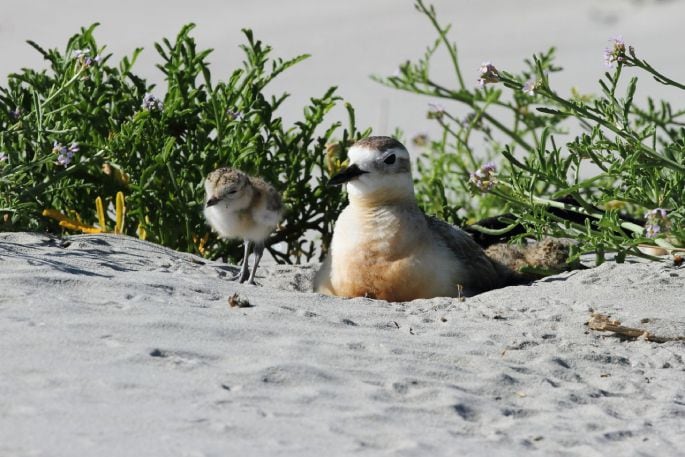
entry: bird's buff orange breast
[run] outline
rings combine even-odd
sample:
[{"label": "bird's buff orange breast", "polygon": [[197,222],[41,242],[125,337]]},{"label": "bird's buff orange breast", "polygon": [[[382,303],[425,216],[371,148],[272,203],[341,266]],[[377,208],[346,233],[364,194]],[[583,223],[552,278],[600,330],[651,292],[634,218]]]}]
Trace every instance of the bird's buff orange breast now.
[{"label": "bird's buff orange breast", "polygon": [[410,256],[389,260],[370,249],[363,248],[357,251],[357,255],[347,256],[345,262],[333,262],[338,268],[332,275],[332,286],[336,295],[352,297],[365,297],[390,301],[408,301],[419,298],[427,298],[426,293],[430,288],[431,279],[422,274],[416,258]]}]

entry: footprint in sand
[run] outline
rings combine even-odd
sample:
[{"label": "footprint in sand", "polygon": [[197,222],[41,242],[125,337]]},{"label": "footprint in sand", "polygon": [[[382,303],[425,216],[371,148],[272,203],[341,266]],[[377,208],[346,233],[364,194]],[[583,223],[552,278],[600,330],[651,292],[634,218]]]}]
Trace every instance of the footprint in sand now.
[{"label": "footprint in sand", "polygon": [[199,366],[207,365],[212,361],[218,358],[204,354],[200,354],[195,352],[185,351],[172,351],[155,348],[148,353],[149,358],[165,361],[168,365],[179,368],[189,369],[193,369]]}]

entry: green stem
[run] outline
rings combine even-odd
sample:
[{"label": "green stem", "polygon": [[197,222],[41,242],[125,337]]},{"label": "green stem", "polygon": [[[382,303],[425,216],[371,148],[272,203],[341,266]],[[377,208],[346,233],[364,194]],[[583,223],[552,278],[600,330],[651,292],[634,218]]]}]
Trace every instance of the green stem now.
[{"label": "green stem", "polygon": [[[537,203],[542,205],[570,211],[591,217],[598,220],[602,218],[604,214],[591,211],[584,208],[533,195],[529,196],[531,203]],[[644,228],[636,224],[629,222],[620,222],[620,227],[640,235],[644,234]],[[509,201],[520,204],[522,203],[511,196],[512,193],[506,192],[496,192],[497,195]],[[504,181],[500,181],[500,184],[514,191],[515,190],[512,185]]]},{"label": "green stem", "polygon": [[638,146],[645,154],[654,159],[663,162],[665,166],[679,172],[685,172],[685,166],[682,165],[660,154],[655,150],[645,145],[631,135],[627,134],[624,130],[620,129],[601,118],[593,114],[583,107],[578,106],[557,95],[556,93],[547,88],[544,92],[545,95],[579,115],[583,116],[610,130],[618,136]]},{"label": "green stem", "polygon": [[482,117],[487,120],[494,126],[499,130],[507,135],[516,143],[523,147],[527,151],[532,153],[535,152],[535,148],[530,145],[525,141],[518,135],[513,131],[509,129],[489,114],[483,111]]},{"label": "green stem", "polygon": [[677,82],[665,76],[659,72],[653,67],[646,62],[638,59],[631,59],[629,62],[640,68],[641,68],[655,76],[658,82],[667,85],[671,85],[685,91],[685,85]]},{"label": "green stem", "polygon": [[492,229],[484,227],[480,225],[476,224],[469,225],[469,227],[479,232],[484,234],[496,236],[503,235],[507,233],[519,225],[518,223],[513,223],[501,229]]},{"label": "green stem", "polygon": [[[603,214],[589,211],[584,208],[536,196],[532,195],[531,197],[534,202],[547,206],[555,207],[556,208],[571,211],[584,215],[592,217],[599,220],[603,217]],[[644,234],[644,228],[636,224],[629,222],[622,222],[618,225],[625,229],[638,234]]]},{"label": "green stem", "polygon": [[26,198],[38,193],[47,187],[58,181],[64,177],[73,173],[81,169],[85,165],[94,161],[94,159],[101,157],[106,151],[101,149],[86,160],[73,165],[62,171],[51,176],[51,179],[35,185],[23,193],[19,197],[20,200],[25,200]]},{"label": "green stem", "polygon": [[[433,82],[428,80],[423,83],[436,90],[432,91],[422,90],[418,88],[397,87],[400,89],[409,92],[432,96],[458,101],[466,105],[475,110],[481,110],[471,96],[467,97],[458,92],[450,91]],[[534,152],[535,148],[529,144],[513,131],[509,129],[496,119],[486,112],[482,112],[481,116],[503,133],[512,139],[516,143],[524,148],[527,152]],[[507,104],[492,102],[487,102],[499,106],[515,110],[513,106]]]},{"label": "green stem", "polygon": [[80,70],[76,72],[74,76],[68,81],[45,99],[42,104],[42,107],[44,107],[58,95],[64,90],[80,78],[80,77],[84,72],[86,68],[84,65]]},{"label": "green stem", "polygon": [[[73,77],[45,99],[42,103],[37,100],[37,95],[33,96],[36,98],[35,103],[35,110],[30,112],[25,115],[25,119],[29,119],[31,115],[37,115],[39,141],[42,133],[42,126],[43,110],[47,105],[50,102],[65,89],[75,82],[82,75],[86,68],[87,67],[82,67]],[[17,122],[4,131],[0,132],[0,136],[20,129],[24,122]],[[66,106],[50,112],[45,116],[58,112],[68,107]]]},{"label": "green stem", "polygon": [[[478,165],[474,157],[473,152],[470,147],[466,141],[459,137],[458,133],[451,129],[447,123],[440,119],[437,120],[445,132],[449,133],[457,142],[463,146],[467,154],[471,167],[474,169],[478,167]],[[445,144],[445,137],[443,140],[443,144]]]},{"label": "green stem", "polygon": [[446,34],[446,29],[444,29],[440,26],[434,13],[425,6],[422,0],[417,0],[417,6],[421,12],[427,16],[439,34],[441,39],[445,45],[447,49],[459,83],[462,90],[465,90],[465,85],[459,66],[456,47],[449,43]]}]

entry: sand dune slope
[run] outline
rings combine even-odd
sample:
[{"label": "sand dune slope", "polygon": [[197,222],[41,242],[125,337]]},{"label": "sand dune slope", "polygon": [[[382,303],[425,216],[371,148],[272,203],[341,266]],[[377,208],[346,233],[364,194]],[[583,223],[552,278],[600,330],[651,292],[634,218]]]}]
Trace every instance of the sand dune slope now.
[{"label": "sand dune slope", "polygon": [[[649,324],[673,338],[685,336],[684,271],[665,264],[606,264],[598,268],[554,277],[527,287],[506,288],[465,300],[438,299],[401,303],[325,297],[305,291],[314,268],[277,266],[261,269],[260,288],[227,281],[233,268],[126,237],[108,236],[74,236],[62,240],[38,234],[0,233],[0,456],[96,456],[361,455],[569,455],[681,455],[685,447],[685,345],[684,341],[622,340],[610,332],[591,331],[586,325],[592,309],[630,325]],[[235,293],[250,301],[250,308],[229,307],[226,299]]]}]

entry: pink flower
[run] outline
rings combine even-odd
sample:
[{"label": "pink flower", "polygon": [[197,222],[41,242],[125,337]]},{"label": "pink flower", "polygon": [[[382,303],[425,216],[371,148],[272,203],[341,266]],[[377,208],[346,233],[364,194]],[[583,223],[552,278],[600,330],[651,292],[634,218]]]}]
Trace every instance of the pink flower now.
[{"label": "pink flower", "polygon": [[479,87],[483,88],[487,83],[496,83],[501,81],[500,76],[498,71],[495,66],[488,62],[484,62],[480,68],[480,77],[477,82]]},{"label": "pink flower", "polygon": [[162,101],[150,93],[146,93],[144,97],[142,104],[143,108],[149,111],[162,111],[164,106]]},{"label": "pink flower", "polygon": [[670,228],[670,222],[668,219],[666,210],[662,208],[656,208],[645,213],[646,224],[645,225],[645,236],[648,238],[656,238],[661,233],[668,231]]},{"label": "pink flower", "polygon": [[[614,63],[622,64],[626,63],[626,46],[623,38],[619,36],[614,38],[610,42],[612,43],[611,47],[606,48],[604,52],[604,57],[605,65],[610,68],[612,67]],[[635,51],[632,46],[629,46],[629,50],[631,53]]]},{"label": "pink flower", "polygon": [[539,82],[536,80],[531,78],[523,85],[522,90],[527,95],[531,96],[535,95],[535,91],[537,90],[539,86]]},{"label": "pink flower", "polygon": [[68,147],[61,144],[56,141],[53,144],[53,152],[58,154],[57,160],[57,164],[67,167],[72,160],[75,153],[79,151],[79,147],[77,143],[73,143]]},{"label": "pink flower", "polygon": [[470,174],[469,182],[482,192],[488,192],[494,187],[497,182],[495,175],[496,173],[496,165],[492,162],[488,162],[475,171]]}]

